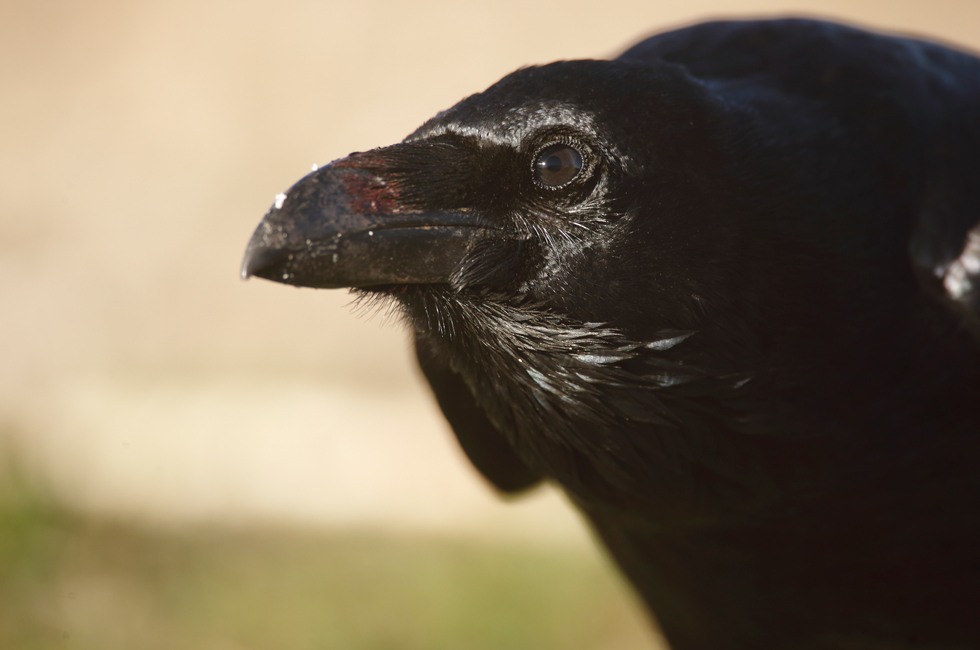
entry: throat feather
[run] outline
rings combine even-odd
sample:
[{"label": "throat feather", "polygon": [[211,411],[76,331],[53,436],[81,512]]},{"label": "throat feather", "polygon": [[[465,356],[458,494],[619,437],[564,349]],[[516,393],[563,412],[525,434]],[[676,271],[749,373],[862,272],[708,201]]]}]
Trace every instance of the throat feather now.
[{"label": "throat feather", "polygon": [[[445,353],[454,371],[461,375],[482,410],[522,456],[538,464],[555,465],[555,459],[584,458],[589,463],[607,468],[611,482],[624,485],[630,481],[628,467],[635,466],[636,456],[662,455],[660,436],[678,436],[679,423],[660,394],[665,386],[676,386],[698,380],[704,373],[689,365],[668,358],[667,353],[694,333],[665,329],[650,341],[634,341],[606,324],[577,322],[539,306],[506,304],[437,290],[428,290],[397,295],[414,329]],[[568,473],[568,467],[544,467],[552,476]]]}]

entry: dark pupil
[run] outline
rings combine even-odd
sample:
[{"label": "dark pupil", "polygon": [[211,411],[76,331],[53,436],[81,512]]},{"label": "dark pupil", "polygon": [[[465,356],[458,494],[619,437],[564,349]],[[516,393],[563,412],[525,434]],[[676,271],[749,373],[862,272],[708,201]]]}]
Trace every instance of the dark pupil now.
[{"label": "dark pupil", "polygon": [[582,158],[578,151],[566,145],[557,145],[547,149],[541,153],[536,163],[538,180],[545,186],[554,187],[565,185],[573,179],[582,168]]}]

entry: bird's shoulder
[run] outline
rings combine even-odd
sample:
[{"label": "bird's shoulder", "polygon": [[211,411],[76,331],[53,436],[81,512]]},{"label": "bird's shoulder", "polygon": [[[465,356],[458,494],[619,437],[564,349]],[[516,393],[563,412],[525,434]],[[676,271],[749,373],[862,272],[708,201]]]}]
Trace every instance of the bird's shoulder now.
[{"label": "bird's shoulder", "polygon": [[[975,189],[980,172],[980,58],[938,43],[900,36],[883,35],[840,24],[804,19],[708,22],[653,36],[629,48],[616,60],[650,65],[677,64],[730,102],[748,104],[766,117],[765,124],[777,134],[770,141],[785,141],[787,116],[804,113],[812,142],[837,142],[834,157],[859,159],[867,150],[882,149],[877,162],[880,170],[905,167],[906,182],[892,180],[892,196],[904,191],[915,197],[917,207],[907,211],[909,218],[891,218],[896,241],[906,248],[922,292],[942,305],[980,339],[980,194]],[[891,159],[884,165],[884,151],[891,151]]]},{"label": "bird's shoulder", "polygon": [[[757,81],[762,77],[782,79],[785,83],[810,84],[816,93],[825,90],[835,69],[844,66],[849,70],[871,70],[884,81],[905,80],[911,84],[920,83],[924,74],[935,78],[929,81],[930,90],[945,90],[953,92],[980,70],[980,61],[973,55],[941,44],[915,38],[881,34],[851,26],[810,19],[788,18],[773,20],[720,21],[707,22],[652,36],[627,49],[616,59],[625,62],[654,64],[665,62],[684,65],[694,76],[705,78],[722,78],[751,77]],[[807,79],[808,73],[816,73],[817,79]]]}]

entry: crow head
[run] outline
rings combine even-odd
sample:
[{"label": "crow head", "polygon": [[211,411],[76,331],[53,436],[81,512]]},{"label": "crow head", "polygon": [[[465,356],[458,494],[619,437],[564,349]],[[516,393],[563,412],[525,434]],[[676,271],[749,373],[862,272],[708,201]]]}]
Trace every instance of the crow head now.
[{"label": "crow head", "polygon": [[[727,275],[716,268],[731,258],[732,234],[720,221],[725,198],[718,192],[722,156],[715,137],[722,111],[680,66],[653,67],[606,61],[571,61],[520,70],[428,121],[402,143],[341,159],[311,173],[278,198],[250,242],[241,273],[305,287],[347,287],[404,298],[435,291],[507,305],[535,305],[581,322],[613,322],[626,329],[695,326],[712,300],[725,294],[719,285]],[[663,318],[650,319],[650,304]]]}]

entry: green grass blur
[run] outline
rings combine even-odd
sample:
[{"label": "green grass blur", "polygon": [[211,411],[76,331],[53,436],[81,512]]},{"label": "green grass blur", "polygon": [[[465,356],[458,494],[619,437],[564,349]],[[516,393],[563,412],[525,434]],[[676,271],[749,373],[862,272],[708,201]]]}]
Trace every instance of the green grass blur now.
[{"label": "green grass blur", "polygon": [[653,647],[653,637],[619,579],[595,557],[573,549],[557,551],[509,544],[363,533],[331,533],[294,530],[151,530],[135,525],[80,516],[65,510],[11,467],[0,467],[0,648],[7,650],[87,649],[98,650],[166,649],[373,650],[628,649]]}]

